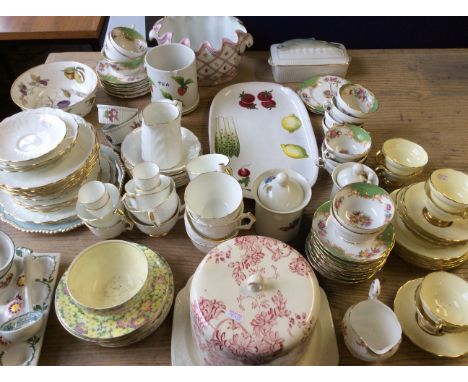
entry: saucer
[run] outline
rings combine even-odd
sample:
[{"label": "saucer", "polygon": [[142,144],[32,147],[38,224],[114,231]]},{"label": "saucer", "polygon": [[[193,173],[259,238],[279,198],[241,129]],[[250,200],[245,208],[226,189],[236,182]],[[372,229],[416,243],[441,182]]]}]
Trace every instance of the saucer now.
[{"label": "saucer", "polygon": [[455,358],[468,354],[468,332],[460,333],[449,333],[439,336],[431,335],[421,329],[416,320],[415,291],[423,279],[419,278],[405,283],[397,292],[394,302],[394,310],[402,327],[404,333],[415,345],[424,350],[437,356]]},{"label": "saucer", "polygon": [[433,236],[442,240],[457,242],[468,241],[468,220],[459,218],[453,220],[451,225],[445,228],[434,226],[425,219],[422,212],[425,207],[425,200],[427,196],[424,190],[424,182],[420,182],[401,190],[400,192],[404,193],[400,199],[402,202],[403,211],[406,210],[406,214],[411,222],[418,226],[423,231]]},{"label": "saucer", "polygon": [[349,83],[349,81],[343,78],[336,76],[316,76],[302,83],[299,90],[297,92],[301,99],[309,110],[317,114],[324,114],[326,105],[337,93],[339,88],[343,85]]},{"label": "saucer", "polygon": [[[200,142],[196,136],[188,129],[181,127],[182,140],[185,156],[179,164],[171,168],[165,169],[160,169],[161,173],[170,176],[179,173],[185,172],[185,168],[186,164],[200,155],[202,150]],[[132,174],[133,167],[143,161],[141,154],[141,127],[134,130],[125,138],[121,146],[121,155],[127,169]]]},{"label": "saucer", "polygon": [[[339,355],[333,321],[328,300],[324,291],[320,288],[321,299],[319,316],[316,322],[313,330],[304,349],[304,354],[301,359],[297,362],[296,366],[336,366],[339,362]],[[193,341],[190,317],[190,293],[191,277],[186,285],[177,295],[175,300],[171,340],[171,362],[173,366],[203,366],[204,363]]]},{"label": "saucer", "polygon": [[368,241],[360,243],[348,243],[341,238],[335,228],[330,223],[330,210],[331,202],[327,201],[318,208],[314,214],[311,231],[319,240],[322,245],[333,255],[346,261],[359,262],[365,262],[374,261],[387,255],[393,247],[395,235],[392,223],[389,223],[384,232],[378,236]]},{"label": "saucer", "polygon": [[147,73],[144,65],[136,72],[129,75],[125,75],[115,70],[113,70],[111,65],[107,60],[102,60],[97,63],[96,72],[101,80],[113,84],[126,84],[137,83],[147,79]]}]

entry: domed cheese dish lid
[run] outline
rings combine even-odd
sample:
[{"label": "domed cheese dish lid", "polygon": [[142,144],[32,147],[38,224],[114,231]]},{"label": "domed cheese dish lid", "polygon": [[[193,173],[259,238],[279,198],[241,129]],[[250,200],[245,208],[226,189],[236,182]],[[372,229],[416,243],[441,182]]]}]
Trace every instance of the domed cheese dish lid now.
[{"label": "domed cheese dish lid", "polygon": [[191,320],[195,340],[207,364],[217,365],[254,364],[264,364],[295,349],[309,336],[319,312],[320,294],[317,280],[312,269],[303,256],[287,244],[272,238],[257,236],[243,236],[226,241],[211,250],[202,261],[194,274],[190,292]]},{"label": "domed cheese dish lid", "polygon": [[288,175],[285,171],[279,171],[277,174],[269,175],[262,180],[257,191],[259,200],[268,208],[277,211],[288,211],[296,208],[303,202],[305,193],[301,185],[293,177]]}]

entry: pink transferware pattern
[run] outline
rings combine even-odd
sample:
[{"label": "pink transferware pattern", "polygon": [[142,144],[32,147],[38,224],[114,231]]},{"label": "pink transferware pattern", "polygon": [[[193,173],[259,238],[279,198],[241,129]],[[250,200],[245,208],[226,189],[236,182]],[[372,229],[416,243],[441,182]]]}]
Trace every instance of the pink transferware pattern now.
[{"label": "pink transferware pattern", "polygon": [[[312,269],[305,259],[289,245],[275,239],[258,236],[243,236],[226,241],[209,252],[195,272],[190,292],[191,318],[194,339],[203,357],[205,364],[216,365],[264,364],[285,355],[293,353],[300,357],[302,347],[309,336],[318,315],[320,298],[317,280]],[[252,282],[257,287],[252,289]]]}]

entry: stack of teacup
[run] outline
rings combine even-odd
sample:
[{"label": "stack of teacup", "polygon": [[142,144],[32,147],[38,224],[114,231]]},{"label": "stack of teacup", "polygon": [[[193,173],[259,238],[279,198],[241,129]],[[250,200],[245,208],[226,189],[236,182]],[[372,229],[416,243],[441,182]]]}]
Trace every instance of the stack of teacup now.
[{"label": "stack of teacup", "polygon": [[386,186],[393,187],[400,187],[412,183],[415,179],[423,170],[428,161],[428,155],[424,148],[417,144],[408,140],[401,138],[393,138],[384,142],[382,149],[377,152],[376,157],[376,161],[378,165],[375,170]]},{"label": "stack of teacup", "polygon": [[121,152],[120,151],[121,144],[127,135],[131,133],[135,129],[141,126],[142,120],[138,109],[119,106],[97,104],[99,123],[106,125],[101,129],[107,140],[115,151]]},{"label": "stack of teacup", "polygon": [[133,179],[126,183],[125,188],[126,193],[122,199],[127,210],[130,218],[135,224],[139,230],[153,237],[161,237],[167,235],[181,217],[180,212],[184,211],[184,206],[180,202],[173,179],[167,176],[160,174],[160,168],[153,162],[142,162],[133,168]]},{"label": "stack of teacup", "polygon": [[113,96],[121,98],[135,98],[147,94],[150,90],[150,83],[144,65],[144,58],[147,51],[147,44],[145,38],[133,29],[125,27],[116,27],[107,33],[102,50],[104,60],[99,61],[96,68],[97,73],[102,86],[107,93]]},{"label": "stack of teacup", "polygon": [[378,109],[378,100],[372,92],[358,84],[346,83],[339,88],[335,95],[325,107],[324,117],[322,121],[322,126],[325,133],[334,126],[344,124],[352,124],[362,126],[368,117]]},{"label": "stack of teacup", "polygon": [[394,222],[397,235],[396,252],[406,261],[414,265],[427,269],[436,270],[449,269],[459,266],[468,260],[468,175],[452,169],[438,169],[432,173],[426,182],[418,182],[395,191],[392,194],[396,202],[397,213]]},{"label": "stack of teacup", "polygon": [[327,131],[322,146],[322,156],[319,160],[318,165],[326,169],[331,174],[336,167],[342,163],[353,162],[364,163],[366,160],[371,147],[372,142],[370,134],[365,130],[359,126],[348,124],[341,124],[333,127]]},{"label": "stack of teacup", "polygon": [[388,193],[377,185],[366,183],[353,183],[343,188],[337,192],[332,201],[328,201],[321,205],[314,214],[311,231],[306,243],[306,250],[308,259],[314,268],[325,277],[343,283],[358,283],[370,279],[383,267],[394,244],[394,228],[391,222],[394,212],[394,204]]},{"label": "stack of teacup", "polygon": [[83,185],[78,192],[78,200],[76,206],[77,215],[81,218],[87,227],[97,236],[103,239],[108,239],[116,237],[125,231],[133,229],[133,225],[127,218],[120,197],[120,193],[118,188],[112,184],[98,181],[92,181]]},{"label": "stack of teacup", "polygon": [[404,333],[414,344],[422,349],[439,357],[447,357],[454,358],[464,356],[468,353],[468,283],[462,278],[454,274],[446,272],[433,272],[424,277],[408,281],[398,290],[394,303],[395,312],[402,327]]},{"label": "stack of teacup", "polygon": [[[207,172],[199,175],[189,183],[185,191],[185,213],[184,218],[186,231],[195,247],[205,254],[222,242],[238,235],[239,230],[249,230],[255,222],[255,216],[249,212],[244,213],[244,207],[242,189],[235,178],[223,172]],[[243,225],[243,220],[249,221]]]}]

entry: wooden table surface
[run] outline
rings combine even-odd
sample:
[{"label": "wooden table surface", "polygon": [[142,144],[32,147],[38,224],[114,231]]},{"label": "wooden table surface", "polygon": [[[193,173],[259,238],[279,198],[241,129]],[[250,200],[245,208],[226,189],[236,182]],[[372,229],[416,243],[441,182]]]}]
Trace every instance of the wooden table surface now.
[{"label": "wooden table surface", "polygon": [[[430,160],[421,180],[436,168],[449,167],[468,172],[466,149],[468,142],[468,49],[460,50],[361,50],[351,51],[352,60],[347,78],[371,89],[380,100],[380,110],[366,122],[366,128],[372,133],[373,145],[368,164],[375,165],[373,156],[387,138],[404,137],[419,143],[427,150]],[[41,365],[170,365],[170,352],[172,312],[164,323],[154,334],[142,341],[127,348],[113,349],[102,348],[76,339],[63,330],[52,310],[49,318],[40,360]],[[167,237],[159,239],[150,238],[136,231],[125,234],[120,238],[141,243],[159,251],[169,262],[174,274],[176,292],[180,290],[194,271],[204,255],[195,249],[186,235],[181,220]],[[37,252],[58,251],[62,253],[60,276],[80,251],[99,240],[84,228],[54,236],[45,236],[21,233],[2,223],[0,227],[11,235],[16,245],[31,247]],[[370,281],[354,286],[345,286],[319,277],[319,282],[327,294],[333,315],[339,349],[341,365],[359,365],[364,363],[352,357],[344,345],[340,327],[341,319],[349,306],[366,298]],[[382,285],[381,300],[391,307],[398,288],[407,281],[424,276],[428,272],[408,264],[392,253],[383,269],[378,275]],[[404,337],[399,351],[384,365],[468,365],[468,356],[455,359],[438,358],[421,350]],[[222,86],[200,88],[201,103],[195,111],[182,119],[182,124],[193,131],[201,140],[204,152],[208,153],[208,114],[211,101]],[[249,81],[272,81],[271,71],[267,63],[268,52],[249,52],[243,57],[239,75],[231,83]],[[328,199],[331,188],[331,177],[322,169],[313,190],[312,201],[307,208],[299,238],[291,244],[303,253],[304,241],[310,227],[312,214],[319,205]],[[62,53],[50,55],[48,61],[77,60],[94,67],[100,53]],[[127,101],[110,97],[99,88],[97,98],[98,103],[142,107],[149,103],[149,96]],[[323,140],[320,116],[310,114],[318,144]],[[452,271],[468,280],[468,263]],[[97,110],[85,117],[97,127]],[[250,201],[246,206],[252,210],[253,206]]]},{"label": "wooden table surface", "polygon": [[0,41],[11,40],[35,40],[52,39],[56,40],[75,39],[99,39],[105,19],[103,16],[0,16]]}]

